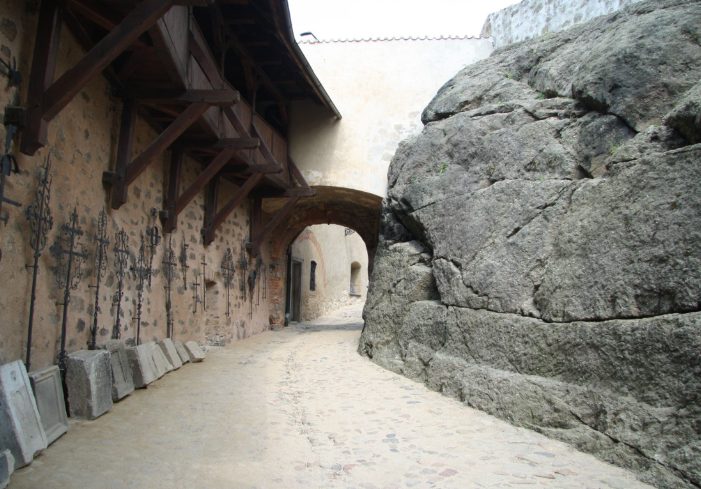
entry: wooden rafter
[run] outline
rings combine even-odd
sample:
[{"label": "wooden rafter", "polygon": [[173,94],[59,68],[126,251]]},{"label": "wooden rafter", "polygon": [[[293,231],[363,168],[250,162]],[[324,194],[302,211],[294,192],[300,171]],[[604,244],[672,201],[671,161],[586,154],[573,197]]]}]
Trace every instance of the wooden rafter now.
[{"label": "wooden rafter", "polygon": [[131,87],[126,92],[126,96],[145,104],[164,104],[199,103],[197,102],[207,103],[213,106],[229,106],[235,104],[240,101],[240,95],[236,90],[222,89],[209,90],[203,89],[192,89],[184,90],[143,87],[137,88]]}]

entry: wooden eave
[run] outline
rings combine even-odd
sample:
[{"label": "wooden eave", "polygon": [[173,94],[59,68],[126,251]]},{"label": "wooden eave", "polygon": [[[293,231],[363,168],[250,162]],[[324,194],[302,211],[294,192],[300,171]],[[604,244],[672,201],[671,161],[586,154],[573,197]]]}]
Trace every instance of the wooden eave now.
[{"label": "wooden eave", "polygon": [[[295,98],[312,98],[326,104],[330,103],[312,82],[283,36],[291,36],[286,1],[281,9],[276,0],[258,2],[243,0],[144,0],[138,1],[42,0],[29,88],[26,124],[22,137],[22,151],[30,155],[46,143],[47,125],[91,79],[102,73],[107,77],[116,95],[124,100],[115,168],[103,175],[103,182],[112,187],[112,207],[117,208],[126,202],[128,186],[166,149],[173,149],[172,169],[178,176],[183,154],[187,154],[203,164],[203,168],[193,184],[180,193],[178,178],[172,178],[163,219],[174,226],[173,211],[179,212],[196,195],[207,187],[207,195],[214,198],[208,222],[221,222],[225,217],[217,210],[218,180],[223,178],[239,184],[247,193],[258,192],[288,195],[292,200],[313,193],[288,155],[285,131],[287,105]],[[54,74],[61,22],[66,24],[87,52],[82,59],[54,80]],[[219,36],[236,43],[233,54],[240,57],[247,69],[245,87],[236,86],[223,69]],[[139,112],[159,134],[140,154],[132,154],[135,117]],[[208,39],[197,21],[209,17],[211,25],[225,30],[223,37],[210,29]],[[230,19],[226,13],[232,7],[249,9],[251,14]],[[226,210],[241,200],[240,194],[223,206]],[[266,118],[270,108],[278,117]],[[212,51],[212,46],[220,51],[219,60]],[[208,230],[211,241],[215,229]]]}]

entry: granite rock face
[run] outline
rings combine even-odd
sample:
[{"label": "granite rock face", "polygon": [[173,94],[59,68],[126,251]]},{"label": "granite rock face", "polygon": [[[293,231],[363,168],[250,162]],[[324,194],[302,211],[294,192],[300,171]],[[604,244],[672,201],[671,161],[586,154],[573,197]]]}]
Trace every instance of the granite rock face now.
[{"label": "granite rock face", "polygon": [[611,462],[635,470],[642,480],[667,488],[701,486],[701,184],[701,91],[701,10],[698,0],[643,1],[619,12],[560,33],[498,50],[488,59],[465,68],[441,89],[423,113],[423,134],[401,144],[390,167],[388,196],[384,204],[380,240],[364,315],[366,322],[358,349],[378,363],[497,416],[558,438]]}]

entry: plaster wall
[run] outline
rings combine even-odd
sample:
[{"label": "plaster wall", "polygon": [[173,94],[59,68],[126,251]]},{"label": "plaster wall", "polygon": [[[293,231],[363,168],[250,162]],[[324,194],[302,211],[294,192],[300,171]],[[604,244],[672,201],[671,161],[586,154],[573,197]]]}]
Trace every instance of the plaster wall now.
[{"label": "plaster wall", "polygon": [[290,153],[310,184],[346,187],[382,196],[386,193],[387,169],[399,141],[419,133],[422,127],[420,113],[444,82],[465,66],[488,56],[493,49],[488,39],[460,38],[456,39],[404,39],[373,41],[349,41],[304,43],[300,45],[316,74],[344,117],[335,121],[324,108],[309,102],[293,103],[291,110]]},{"label": "plaster wall", "polygon": [[551,32],[557,32],[599,16],[606,15],[621,9],[640,0],[524,0],[519,3],[493,13],[488,16],[482,31],[482,37],[491,37],[496,48],[533,38]]},{"label": "plaster wall", "polygon": [[[25,357],[31,278],[32,251],[29,245],[29,227],[23,211],[34,199],[40,167],[50,154],[52,163],[51,207],[54,224],[39,265],[31,370],[54,364],[60,337],[62,292],[55,284],[55,260],[48,250],[75,205],[80,216],[80,223],[85,233],[81,240],[89,254],[84,267],[84,278],[73,292],[69,307],[67,333],[67,352],[86,348],[94,309],[94,247],[97,215],[103,207],[107,210],[109,239],[107,271],[101,288],[98,328],[98,346],[110,338],[115,312],[112,301],[117,285],[113,259],[114,233],[121,228],[127,231],[132,254],[138,253],[139,237],[149,223],[152,209],[161,209],[170,153],[162,154],[130,187],[127,203],[118,210],[110,210],[107,193],[101,183],[102,172],[113,167],[122,101],[112,97],[108,82],[101,76],[91,82],[50,124],[47,146],[30,158],[15,151],[20,170],[7,178],[6,195],[22,203],[22,209],[3,205],[8,217],[8,224],[0,224],[0,312],[0,364]],[[236,271],[235,290],[231,291],[231,317],[226,316],[226,292],[220,272],[221,261],[227,247],[232,247],[238,259],[242,241],[248,234],[249,202],[234,211],[218,232],[215,241],[207,247],[203,247],[200,232],[203,216],[204,194],[199,194],[178,217],[178,229],[172,236],[176,257],[183,239],[188,245],[189,266],[186,291],[179,268],[172,293],[175,339],[221,344],[269,329],[268,303],[239,293],[240,269]],[[19,0],[7,0],[0,3],[0,55],[4,61],[15,57],[24,80],[21,86],[8,88],[4,76],[0,81],[0,113],[9,104],[25,104],[36,25],[36,3]],[[166,334],[165,296],[163,274],[158,272],[144,294],[141,340],[162,339]],[[135,332],[136,281],[128,276],[122,306],[122,341],[133,342]],[[77,62],[84,52],[63,25],[56,77]],[[206,262],[206,273],[198,279],[208,285],[206,312],[199,304],[194,313],[192,284],[195,268],[202,272],[202,259]],[[140,118],[136,129],[135,152],[145,147],[157,134]],[[199,171],[198,163],[186,159],[182,186],[190,185]],[[160,268],[166,235],[153,260],[154,267]],[[219,200],[224,201],[232,189],[224,185]],[[0,125],[0,142],[5,140],[5,127]],[[263,259],[268,264],[267,248],[263,248]]]},{"label": "plaster wall", "polygon": [[[365,244],[357,233],[346,234],[344,226],[323,224],[307,227],[291,245],[292,258],[302,262],[301,314],[302,321],[316,318],[342,306],[365,301],[368,283],[368,256]],[[351,265],[354,261],[360,265],[360,274],[355,291],[358,295],[350,295],[351,273]],[[316,261],[316,287],[314,291],[310,290],[311,260]]]}]

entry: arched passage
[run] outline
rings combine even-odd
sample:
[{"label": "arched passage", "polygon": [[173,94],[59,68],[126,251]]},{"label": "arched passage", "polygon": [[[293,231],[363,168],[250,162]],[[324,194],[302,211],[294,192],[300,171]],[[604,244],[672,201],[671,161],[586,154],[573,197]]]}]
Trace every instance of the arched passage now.
[{"label": "arched passage", "polygon": [[[299,199],[290,215],[271,232],[267,241],[273,262],[270,287],[272,310],[269,323],[280,326],[284,323],[285,290],[287,285],[286,268],[286,252],[290,244],[306,227],[318,224],[335,224],[352,229],[363,239],[367,249],[370,271],[377,246],[380,220],[381,197],[376,195],[348,188],[324,186],[313,187],[316,195]],[[265,199],[262,210],[264,220],[270,217],[285,204],[285,199]]]}]

